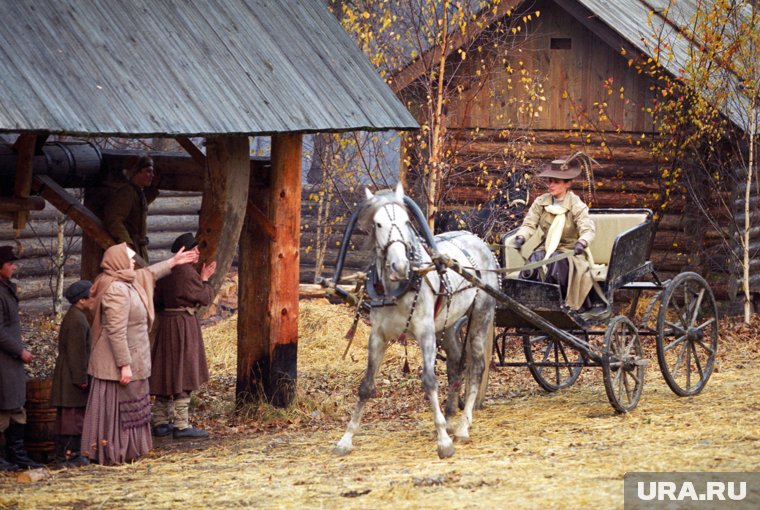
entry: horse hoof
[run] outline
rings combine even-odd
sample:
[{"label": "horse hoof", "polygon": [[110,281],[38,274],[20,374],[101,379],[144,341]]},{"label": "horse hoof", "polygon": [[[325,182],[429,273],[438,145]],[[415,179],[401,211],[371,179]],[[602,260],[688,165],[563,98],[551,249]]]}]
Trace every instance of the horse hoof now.
[{"label": "horse hoof", "polygon": [[454,441],[459,443],[461,444],[465,444],[469,443],[471,439],[469,435],[455,435],[454,437]]},{"label": "horse hoof", "polygon": [[346,446],[338,444],[337,443],[333,450],[334,455],[343,456],[350,454],[352,450],[352,446]]},{"label": "horse hoof", "polygon": [[448,458],[453,456],[455,452],[455,448],[453,442],[452,442],[447,445],[438,445],[438,455],[440,459]]}]

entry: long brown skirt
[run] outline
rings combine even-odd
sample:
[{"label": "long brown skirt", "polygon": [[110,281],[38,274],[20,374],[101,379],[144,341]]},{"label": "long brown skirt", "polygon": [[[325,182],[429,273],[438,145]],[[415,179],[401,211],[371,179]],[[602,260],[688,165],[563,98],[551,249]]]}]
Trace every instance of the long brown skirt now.
[{"label": "long brown skirt", "polygon": [[94,378],[88,400],[81,441],[83,455],[102,465],[117,465],[132,461],[151,450],[153,445],[150,428],[150,400],[147,380],[134,381],[125,386],[116,381],[111,381]]}]

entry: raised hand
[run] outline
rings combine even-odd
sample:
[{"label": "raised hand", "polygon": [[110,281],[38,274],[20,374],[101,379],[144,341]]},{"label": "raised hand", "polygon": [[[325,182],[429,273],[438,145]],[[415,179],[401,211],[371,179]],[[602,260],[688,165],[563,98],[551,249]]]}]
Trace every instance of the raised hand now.
[{"label": "raised hand", "polygon": [[216,260],[208,264],[203,264],[201,271],[201,279],[205,282],[209,280],[211,276],[215,273],[217,266]]}]

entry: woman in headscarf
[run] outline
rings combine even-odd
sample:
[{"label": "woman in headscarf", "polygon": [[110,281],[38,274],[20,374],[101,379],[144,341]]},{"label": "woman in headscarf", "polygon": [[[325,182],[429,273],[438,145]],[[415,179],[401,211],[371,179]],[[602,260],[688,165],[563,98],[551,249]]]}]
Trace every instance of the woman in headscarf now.
[{"label": "woman in headscarf", "polygon": [[570,189],[574,178],[578,178],[586,165],[586,170],[590,172],[590,159],[582,153],[578,153],[565,160],[556,160],[544,167],[538,177],[546,180],[548,192],[536,198],[525,217],[514,238],[514,246],[518,249],[540,228],[543,233],[542,239],[529,258],[529,262],[545,260],[565,252],[569,257],[549,264],[543,268],[533,270],[521,275],[521,277],[559,285],[565,298],[566,304],[572,309],[588,308],[590,304],[587,298],[593,286],[593,281],[586,256],[584,252],[595,237],[595,225],[589,215],[589,207]]},{"label": "woman in headscarf", "polygon": [[150,425],[150,402],[148,381],[151,371],[149,332],[154,319],[153,295],[156,280],[168,274],[175,265],[198,262],[198,253],[181,250],[171,258],[143,269],[135,270],[134,252],[125,242],[106,249],[101,264],[102,272],[96,279],[91,290],[93,322],[91,330],[92,348],[87,372],[93,377],[84,422],[82,436],[82,454],[103,465],[114,465],[132,461],[152,448]]}]

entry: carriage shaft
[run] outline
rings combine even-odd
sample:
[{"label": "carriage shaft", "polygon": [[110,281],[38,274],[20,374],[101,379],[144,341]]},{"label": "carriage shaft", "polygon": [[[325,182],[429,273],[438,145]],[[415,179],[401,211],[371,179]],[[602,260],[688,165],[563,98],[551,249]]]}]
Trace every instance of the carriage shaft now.
[{"label": "carriage shaft", "polygon": [[557,328],[553,324],[531,310],[500,290],[486,284],[466,270],[456,261],[443,255],[436,255],[436,260],[457,273],[472,284],[492,296],[503,306],[548,335],[560,340],[586,354],[589,358],[598,363],[602,363],[602,357],[590,348],[587,342],[563,330]]}]

